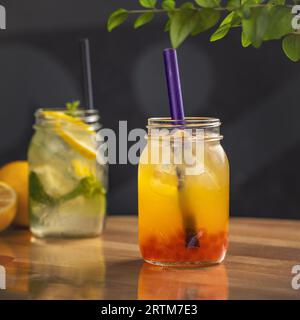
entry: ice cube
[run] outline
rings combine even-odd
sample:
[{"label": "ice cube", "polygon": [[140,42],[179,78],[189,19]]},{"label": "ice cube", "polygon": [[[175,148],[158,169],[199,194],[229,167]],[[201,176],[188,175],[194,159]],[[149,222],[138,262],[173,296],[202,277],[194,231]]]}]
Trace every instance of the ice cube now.
[{"label": "ice cube", "polygon": [[177,193],[178,182],[176,174],[175,167],[172,165],[155,165],[151,181],[151,188],[157,193],[161,195],[165,195],[169,196],[174,195]]}]

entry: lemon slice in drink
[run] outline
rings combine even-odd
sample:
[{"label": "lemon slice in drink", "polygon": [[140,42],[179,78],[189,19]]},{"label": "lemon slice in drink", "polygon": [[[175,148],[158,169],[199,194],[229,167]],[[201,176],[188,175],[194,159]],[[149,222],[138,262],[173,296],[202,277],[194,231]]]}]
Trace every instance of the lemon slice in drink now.
[{"label": "lemon slice in drink", "polygon": [[90,133],[90,134],[94,134],[95,133],[93,129],[87,124],[83,122],[80,118],[78,118],[68,115],[65,113],[61,111],[42,111],[43,116],[47,118],[51,118],[57,122],[55,123],[63,123],[77,126],[83,130],[84,130]]},{"label": "lemon slice in drink", "polygon": [[93,144],[93,138],[96,139],[90,135],[87,136],[81,132],[77,132],[77,130],[70,130],[66,129],[61,126],[57,126],[56,129],[57,134],[76,151],[86,158],[91,159],[95,159],[96,157],[96,147],[94,142]]},{"label": "lemon slice in drink", "polygon": [[84,123],[81,119],[73,117],[68,115],[63,112],[57,111],[43,111],[43,114],[45,117],[53,119],[55,124],[55,129],[58,135],[68,144],[75,150],[79,153],[86,158],[91,159],[96,159],[96,144],[95,140],[96,132],[88,124]]},{"label": "lemon slice in drink", "polygon": [[12,188],[8,185],[6,183],[0,182],[0,231],[4,230],[5,229],[10,225],[14,218],[16,214],[17,204],[17,198],[16,193],[13,188]]}]

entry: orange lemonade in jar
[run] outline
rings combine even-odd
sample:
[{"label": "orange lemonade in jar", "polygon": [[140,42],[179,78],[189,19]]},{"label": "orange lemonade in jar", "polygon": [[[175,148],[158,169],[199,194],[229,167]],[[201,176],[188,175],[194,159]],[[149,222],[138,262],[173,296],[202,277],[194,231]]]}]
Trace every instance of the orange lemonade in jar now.
[{"label": "orange lemonade in jar", "polygon": [[[139,241],[141,252],[144,260],[152,264],[165,265],[208,265],[222,262],[226,254],[228,239],[229,209],[229,166],[227,157],[220,143],[222,137],[219,132],[220,120],[213,118],[185,118],[183,125],[169,118],[153,118],[148,121],[148,142],[140,158],[138,177]],[[184,153],[189,153],[194,160],[187,163]],[[179,150],[178,145],[182,145],[180,157],[175,157]],[[157,135],[157,129],[163,130],[163,134]],[[171,147],[167,148],[166,140]],[[183,159],[182,163],[177,159]],[[165,161],[169,158],[170,162]]]}]

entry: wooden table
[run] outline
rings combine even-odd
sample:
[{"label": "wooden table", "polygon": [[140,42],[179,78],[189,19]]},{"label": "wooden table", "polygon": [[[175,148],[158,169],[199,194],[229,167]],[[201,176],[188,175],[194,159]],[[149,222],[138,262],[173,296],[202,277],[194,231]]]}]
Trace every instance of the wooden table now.
[{"label": "wooden table", "polygon": [[44,240],[33,238],[27,230],[15,230],[0,235],[0,263],[6,270],[6,290],[0,290],[0,299],[163,299],[167,298],[174,299],[300,299],[300,290],[292,290],[292,267],[300,262],[300,222],[283,220],[249,219],[231,219],[230,248],[225,263],[218,266],[202,269],[173,269],[154,267],[143,263],[140,256],[137,241],[137,217],[109,217],[104,237],[89,239],[67,240]]}]

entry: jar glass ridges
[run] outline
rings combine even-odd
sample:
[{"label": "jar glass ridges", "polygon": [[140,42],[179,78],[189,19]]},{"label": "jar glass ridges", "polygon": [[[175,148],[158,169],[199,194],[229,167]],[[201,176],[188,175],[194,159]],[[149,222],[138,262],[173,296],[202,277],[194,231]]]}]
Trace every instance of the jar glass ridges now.
[{"label": "jar glass ridges", "polygon": [[50,109],[40,109],[36,113],[35,133],[31,141],[28,152],[28,158],[30,169],[29,187],[30,207],[30,224],[32,233],[38,237],[57,236],[75,237],[96,236],[102,232],[106,211],[107,167],[98,163],[96,153],[98,146],[96,135],[100,127],[98,111],[94,110],[79,110],[69,115],[66,110]]},{"label": "jar glass ridges", "polygon": [[[184,124],[165,118],[148,119],[148,142],[140,158],[138,179],[139,221],[139,240],[142,256],[148,262],[161,265],[208,265],[221,262],[225,256],[227,248],[229,213],[229,167],[226,155],[220,143],[221,137],[219,132],[220,120],[212,118],[186,118]],[[190,150],[196,161],[193,169],[201,169],[187,172],[187,163],[175,162],[178,144],[182,145],[182,141],[186,143],[181,150],[185,153]],[[168,165],[162,159],[167,149],[163,142],[171,137],[171,161]],[[156,164],[150,156],[154,154],[160,154],[160,160]],[[201,147],[199,152],[194,152],[195,146],[199,143]],[[177,139],[183,136],[183,140]]]}]

